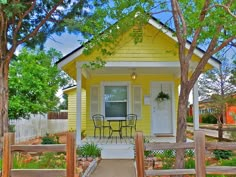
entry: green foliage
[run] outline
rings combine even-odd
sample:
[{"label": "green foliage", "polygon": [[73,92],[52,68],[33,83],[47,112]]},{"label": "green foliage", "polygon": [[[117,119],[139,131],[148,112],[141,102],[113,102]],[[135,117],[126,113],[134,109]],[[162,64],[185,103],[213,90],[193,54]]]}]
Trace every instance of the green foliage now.
[{"label": "green foliage", "polygon": [[220,162],[221,166],[235,166],[236,162],[236,157],[231,158],[233,159],[226,159],[228,160],[223,159],[220,161],[221,163]]},{"label": "green foliage", "polygon": [[191,149],[189,149],[185,151],[185,156],[188,158],[193,158],[195,154],[193,150]]},{"label": "green foliage", "polygon": [[64,153],[58,153],[50,152],[46,152],[39,156],[40,157],[35,158],[29,155],[23,155],[20,153],[16,153],[14,156],[13,163],[13,167],[16,169],[65,169],[66,167],[66,157]]},{"label": "green foliage", "polygon": [[39,161],[39,166],[40,168],[51,169],[62,169],[66,168],[66,161],[65,154],[63,153],[57,154],[59,153],[50,152],[46,152],[48,153],[44,153],[41,157]]},{"label": "green foliage", "polygon": [[216,159],[230,159],[228,158],[232,157],[233,154],[232,151],[228,150],[214,150],[213,153],[214,154]]},{"label": "green foliage", "polygon": [[47,132],[46,136],[42,137],[42,141],[41,144],[60,144],[59,141],[59,137],[57,136],[50,135],[52,136],[50,136]]},{"label": "green foliage", "polygon": [[185,160],[185,168],[188,169],[194,169],[195,167],[195,160],[193,158],[189,158]]},{"label": "green foliage", "polygon": [[202,118],[202,123],[215,124],[217,124],[217,119],[214,115],[210,114],[205,114],[207,115],[203,115]]},{"label": "green foliage", "polygon": [[[144,155],[145,157],[149,157],[153,155],[154,152],[152,151],[144,151]],[[149,143],[151,141],[146,137],[144,137],[144,143]]]},{"label": "green foliage", "polygon": [[186,120],[187,120],[188,123],[193,123],[193,116],[188,116]]},{"label": "green foliage", "polygon": [[81,146],[77,149],[77,154],[82,157],[100,157],[101,155],[101,148],[97,147],[99,146],[97,145],[96,144],[92,142],[93,143],[87,143]]},{"label": "green foliage", "polygon": [[[28,3],[27,1],[12,1],[9,3],[1,5],[1,11],[4,16],[3,18],[8,20],[5,21],[7,29],[5,30],[6,34],[2,34],[8,39],[9,46],[12,46],[16,44],[21,44],[22,42],[28,46],[34,47],[38,46],[42,47],[43,43],[53,34],[60,35],[67,30],[64,20],[66,18],[79,18],[88,15],[83,9],[84,6],[86,9],[90,9],[92,7],[88,5],[88,0],[76,1],[66,0],[60,3],[58,0],[49,0],[47,1],[37,1]],[[18,30],[13,32],[13,29],[17,29]],[[35,30],[38,26],[39,30]],[[26,11],[30,11],[26,14],[25,13]],[[78,32],[77,30],[72,32]],[[33,35],[33,30],[35,32]],[[32,35],[31,37],[28,36]]]},{"label": "green foliage", "polygon": [[156,101],[160,101],[160,102],[165,100],[169,100],[170,98],[169,94],[165,93],[162,91],[160,92],[159,93],[156,98]]},{"label": "green foliage", "polygon": [[81,137],[82,139],[86,137],[86,130],[82,130],[81,133]]},{"label": "green foliage", "polygon": [[21,117],[26,118],[31,114],[41,113],[45,113],[53,109],[55,109],[60,99],[55,95],[60,87],[67,84],[68,78],[61,72],[60,72],[56,66],[52,64],[53,58],[57,58],[62,57],[60,53],[53,49],[51,49],[47,52],[36,50],[35,51],[24,48],[18,56],[12,61],[10,65],[9,76],[9,117],[12,119],[16,119]]}]

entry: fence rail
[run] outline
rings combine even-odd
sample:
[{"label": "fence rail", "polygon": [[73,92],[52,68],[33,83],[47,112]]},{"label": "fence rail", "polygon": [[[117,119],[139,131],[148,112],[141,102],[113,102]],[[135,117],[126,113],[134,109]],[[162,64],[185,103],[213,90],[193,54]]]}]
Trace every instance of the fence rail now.
[{"label": "fence rail", "polygon": [[[4,140],[3,145],[0,149],[3,153],[2,166],[2,172],[0,172],[0,176],[3,177],[23,177],[21,176],[28,177],[39,177],[43,176],[58,177],[58,176],[65,177],[75,177],[76,171],[76,152],[75,137],[75,133],[69,132],[67,134],[67,144],[53,145],[14,145],[14,133],[6,133],[4,136]],[[14,152],[66,152],[66,169],[12,169],[13,157]]]},{"label": "fence rail", "polygon": [[[216,166],[206,167],[205,164],[205,153],[203,153],[207,150],[219,149],[230,150],[235,150],[236,148],[236,143],[229,143],[223,142],[217,143],[205,142],[205,134],[201,131],[195,131],[194,134],[194,138],[195,142],[189,143],[145,143],[144,145],[144,141],[142,132],[138,132],[137,131],[135,140],[136,154],[137,177],[153,176],[162,175],[181,175],[194,174],[198,177],[205,177],[207,173],[208,174],[236,174],[236,167]],[[158,170],[145,170],[144,159],[144,151],[149,150],[166,150],[168,149],[195,149],[195,169],[180,169]]]}]

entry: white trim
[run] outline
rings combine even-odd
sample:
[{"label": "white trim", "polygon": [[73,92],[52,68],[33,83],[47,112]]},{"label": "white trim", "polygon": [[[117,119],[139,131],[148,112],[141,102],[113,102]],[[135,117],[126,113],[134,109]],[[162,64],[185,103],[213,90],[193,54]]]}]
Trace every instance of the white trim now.
[{"label": "white trim", "polygon": [[120,82],[101,82],[101,87],[100,85],[101,91],[101,112],[104,116],[105,114],[104,98],[104,86],[127,86],[127,92],[128,90],[127,97],[127,113],[130,113],[131,109],[131,86],[130,82],[122,81]]},{"label": "white trim", "polygon": [[[154,83],[160,83],[158,84],[165,83],[169,83],[171,86],[171,94],[172,92],[171,98],[172,110],[171,108],[172,114],[172,134],[170,135],[176,136],[176,116],[175,101],[174,86],[174,82],[168,81],[152,81],[150,84],[150,94],[151,92],[150,96],[152,99],[152,87]],[[153,116],[153,107],[152,103],[153,103],[152,101],[150,107],[151,105],[150,114],[151,116],[150,121],[150,125],[151,135],[155,134],[153,132],[152,122]]]},{"label": "white trim", "polygon": [[66,92],[73,89],[77,88],[77,86],[72,86],[72,87],[64,89],[64,90],[61,91]]},{"label": "white trim", "polygon": [[81,119],[82,115],[82,111],[81,104],[82,106],[81,100],[82,84],[81,67],[79,64],[80,63],[76,63],[77,74],[76,77],[77,85],[76,100],[76,104],[77,102],[76,107],[76,145],[81,145],[82,141],[81,136],[81,124],[82,120]]},{"label": "white trim", "polygon": [[81,55],[83,53],[84,47],[82,47],[82,48],[72,54],[68,54],[70,55],[68,56],[58,63],[57,65],[60,69],[67,64],[72,61],[77,57]]},{"label": "white trim", "polygon": [[180,67],[180,63],[178,62],[145,62],[147,61],[143,62],[139,62],[135,61],[137,62],[107,62],[105,65],[105,67],[125,67],[127,68],[138,67],[136,68],[141,67]]},{"label": "white trim", "polygon": [[[148,22],[150,24],[156,28],[160,30],[172,39],[177,42],[178,42],[177,36],[176,38],[173,34],[173,32],[172,32],[167,28],[162,25],[154,20],[155,19],[150,18]],[[214,67],[218,69],[220,68],[220,64],[212,59],[211,57],[208,61],[208,63],[212,65]],[[205,53],[200,50],[196,48],[194,51],[194,54],[201,58],[203,57],[204,54]],[[188,43],[186,43],[186,49],[189,49],[191,45]]]},{"label": "white trim", "polygon": [[194,130],[199,130],[199,107],[198,96],[199,98],[198,91],[198,81],[196,81],[193,88],[193,118],[194,122],[193,120],[194,126]]}]

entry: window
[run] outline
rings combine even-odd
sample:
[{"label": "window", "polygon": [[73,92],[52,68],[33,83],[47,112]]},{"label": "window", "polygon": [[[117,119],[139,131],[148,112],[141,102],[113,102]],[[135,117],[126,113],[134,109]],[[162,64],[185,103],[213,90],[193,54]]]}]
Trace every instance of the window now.
[{"label": "window", "polygon": [[118,117],[125,117],[127,114],[128,100],[128,96],[127,91],[128,93],[128,87],[126,86],[104,86],[104,95],[105,113],[105,117],[109,117],[113,118]]}]

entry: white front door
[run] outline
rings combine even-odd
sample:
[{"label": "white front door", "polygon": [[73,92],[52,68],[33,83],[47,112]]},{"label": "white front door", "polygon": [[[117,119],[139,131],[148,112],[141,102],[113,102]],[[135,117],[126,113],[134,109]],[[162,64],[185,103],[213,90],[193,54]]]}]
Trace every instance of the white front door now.
[{"label": "white front door", "polygon": [[[152,130],[152,134],[155,135],[173,135],[173,88],[173,83],[169,82],[154,82],[152,83],[151,84],[151,104],[152,110],[151,108],[152,114],[152,122],[151,120],[152,126],[151,124]],[[170,99],[162,101],[157,101],[156,98],[157,96],[161,91],[168,94]]]}]

